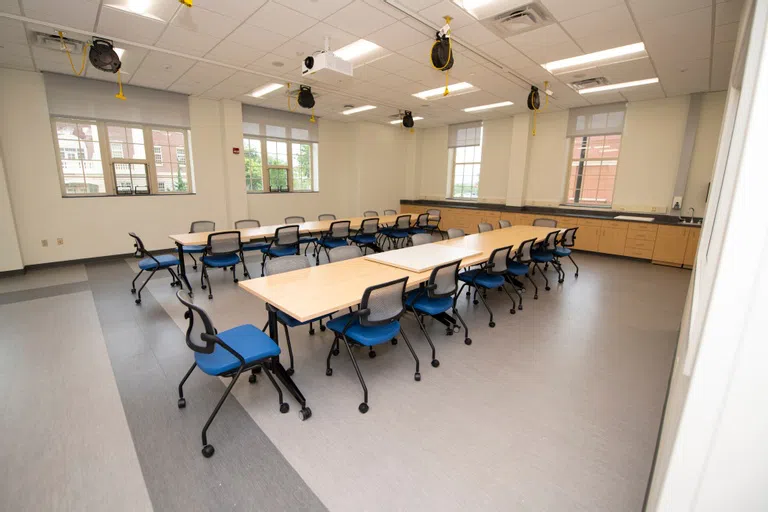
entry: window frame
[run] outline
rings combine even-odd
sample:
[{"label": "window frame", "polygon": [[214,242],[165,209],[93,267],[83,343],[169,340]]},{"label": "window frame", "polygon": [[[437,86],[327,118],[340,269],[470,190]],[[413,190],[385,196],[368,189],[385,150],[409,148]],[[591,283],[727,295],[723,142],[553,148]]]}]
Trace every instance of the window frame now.
[{"label": "window frame", "polygon": [[[584,208],[610,209],[613,208],[616,181],[619,171],[619,161],[623,139],[623,132],[616,132],[610,133],[590,135],[575,135],[566,138],[567,143],[566,176],[562,204],[560,205],[569,207]],[[575,160],[573,156],[574,145],[576,140],[582,138],[588,139],[609,136],[616,136],[620,137],[618,155],[614,158],[608,160],[616,160],[616,170],[613,178],[614,182],[610,201],[604,204],[590,203],[582,203],[579,201],[569,202],[568,198],[572,165]],[[606,160],[602,154],[600,158],[580,158],[576,160],[585,162],[590,161],[602,161]],[[590,148],[589,144],[587,144],[586,148]],[[577,186],[574,190],[580,190]]]},{"label": "window frame", "polygon": [[[110,148],[104,136],[106,127],[101,121],[90,120],[79,118],[70,118],[58,116],[51,116],[50,121],[57,164],[58,175],[60,184],[60,191],[63,197],[107,197],[116,195],[116,190],[113,173],[107,170],[111,167]],[[57,127],[57,122],[96,125],[99,138],[99,145],[101,157],[102,169],[102,173],[105,185],[105,192],[77,194],[67,193],[63,166],[62,149],[59,142]]]},{"label": "window frame", "polygon": [[[317,142],[287,139],[276,137],[257,136],[245,134],[243,136],[243,150],[245,154],[245,141],[248,140],[252,146],[254,142],[259,142],[262,166],[262,191],[250,190],[247,187],[246,177],[244,175],[244,182],[247,194],[313,193],[318,192],[316,175],[317,171],[316,150]],[[295,190],[293,181],[293,156],[294,146],[299,146],[304,145],[309,146],[309,162],[310,166],[309,173],[309,179],[310,189]],[[269,165],[269,159],[267,149],[267,142],[287,143],[287,165]],[[269,186],[270,182],[270,170],[285,170],[287,174],[288,191],[271,191]]]},{"label": "window frame", "polygon": [[[479,197],[480,181],[482,173],[483,149],[484,128],[482,125],[478,128],[481,130],[480,139],[480,144],[449,147],[449,156],[448,161],[450,176],[448,193],[446,199],[457,201],[479,201]],[[456,165],[479,165],[477,195],[473,197],[455,196],[456,176]],[[457,150],[460,148],[475,148],[479,148],[480,161],[465,162],[457,163]]]}]

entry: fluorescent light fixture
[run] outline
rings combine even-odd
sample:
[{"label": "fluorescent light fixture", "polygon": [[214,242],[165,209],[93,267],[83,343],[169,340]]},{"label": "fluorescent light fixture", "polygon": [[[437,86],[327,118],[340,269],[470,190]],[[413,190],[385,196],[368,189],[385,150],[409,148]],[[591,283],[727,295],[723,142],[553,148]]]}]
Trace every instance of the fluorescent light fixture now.
[{"label": "fluorescent light fixture", "polygon": [[343,115],[349,115],[365,111],[370,110],[377,108],[376,106],[370,105],[364,105],[366,106],[362,106],[349,109],[342,112]]},{"label": "fluorescent light fixture", "polygon": [[[394,125],[397,124],[402,124],[402,119],[398,119],[396,120],[391,121],[388,123]],[[425,118],[421,117],[413,117],[413,120],[416,121],[422,120]]]},{"label": "fluorescent light fixture", "polygon": [[659,79],[655,77],[655,78],[646,79],[628,82],[606,85],[578,90],[580,94],[603,92],[639,86],[658,83]]},{"label": "fluorescent light fixture", "polygon": [[561,60],[551,62],[541,65],[548,71],[554,74],[557,71],[561,73],[593,67],[601,63],[606,64],[621,62],[629,59],[645,57],[646,56],[644,43],[643,42],[628,45],[610,49]]},{"label": "fluorescent light fixture", "polygon": [[380,49],[380,46],[364,39],[360,39],[333,52],[334,55],[346,61],[352,61],[355,59]]},{"label": "fluorescent light fixture", "polygon": [[152,6],[152,0],[126,0],[120,3],[109,3],[104,5],[123,11],[138,15],[159,21],[166,21],[150,13],[149,10]]},{"label": "fluorescent light fixture", "polygon": [[[424,100],[436,97],[442,97],[446,87],[437,88],[413,94],[414,96]],[[455,84],[449,85],[448,88],[449,93],[462,92],[460,91],[471,92],[470,89],[478,90],[471,84],[466,82],[461,82]]]},{"label": "fluorescent light fixture", "polygon": [[113,47],[113,49],[118,56],[118,58],[122,60],[123,55],[126,49]]},{"label": "fluorescent light fixture", "polygon": [[509,101],[502,102],[467,108],[463,109],[464,112],[474,112],[481,111],[498,108],[513,105],[513,102]]},{"label": "fluorescent light fixture", "polygon": [[253,91],[249,95],[256,98],[260,98],[272,92],[284,87],[284,84],[276,83],[271,83]]}]

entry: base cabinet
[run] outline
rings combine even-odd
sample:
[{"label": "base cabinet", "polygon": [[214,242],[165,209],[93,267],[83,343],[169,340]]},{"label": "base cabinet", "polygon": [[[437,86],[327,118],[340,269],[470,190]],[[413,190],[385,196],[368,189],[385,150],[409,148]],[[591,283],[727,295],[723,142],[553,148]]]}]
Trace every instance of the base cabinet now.
[{"label": "base cabinet", "polygon": [[598,252],[616,255],[623,255],[625,251],[626,240],[627,236],[627,230],[613,227],[604,227],[600,233],[600,236],[598,246]]},{"label": "base cabinet", "polygon": [[688,237],[687,231],[689,228],[674,226],[659,226],[652,256],[652,261],[658,264],[674,266],[681,266],[684,262]]}]

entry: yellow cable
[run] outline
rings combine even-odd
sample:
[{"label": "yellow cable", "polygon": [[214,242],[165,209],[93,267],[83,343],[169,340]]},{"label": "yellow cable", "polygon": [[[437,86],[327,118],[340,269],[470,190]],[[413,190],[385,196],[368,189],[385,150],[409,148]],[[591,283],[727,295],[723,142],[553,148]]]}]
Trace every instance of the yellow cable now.
[{"label": "yellow cable", "polygon": [[312,123],[315,123],[316,121],[314,107],[312,109],[312,114],[309,121]]},{"label": "yellow cable", "polygon": [[81,67],[79,71],[76,70],[68,47],[64,42],[63,36],[63,32],[59,30],[58,34],[62,45],[67,55],[73,72],[77,76],[81,76],[85,68],[86,56],[86,52],[88,47],[87,43],[83,45],[83,49]]},{"label": "yellow cable", "polygon": [[120,69],[119,68],[117,73],[118,77],[119,91],[115,96],[117,99],[123,100],[128,99],[124,96],[123,92],[123,88]]},{"label": "yellow cable", "polygon": [[536,117],[537,109],[534,109],[533,112],[533,123],[532,136],[536,136]]}]

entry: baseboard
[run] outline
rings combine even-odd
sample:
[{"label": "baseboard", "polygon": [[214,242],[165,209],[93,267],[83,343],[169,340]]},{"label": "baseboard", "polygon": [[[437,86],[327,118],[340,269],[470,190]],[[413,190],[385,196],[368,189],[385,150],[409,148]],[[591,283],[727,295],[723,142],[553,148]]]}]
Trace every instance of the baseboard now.
[{"label": "baseboard", "polygon": [[[28,270],[34,270],[80,264],[84,264],[106,262],[133,257],[134,252],[86,258],[59,261],[27,265],[22,269],[0,272],[0,278],[4,277],[8,277],[25,274]],[[155,255],[170,253],[176,253],[178,249],[172,248],[155,250],[151,251]]]}]

